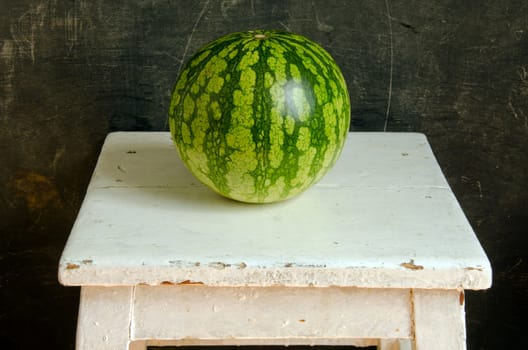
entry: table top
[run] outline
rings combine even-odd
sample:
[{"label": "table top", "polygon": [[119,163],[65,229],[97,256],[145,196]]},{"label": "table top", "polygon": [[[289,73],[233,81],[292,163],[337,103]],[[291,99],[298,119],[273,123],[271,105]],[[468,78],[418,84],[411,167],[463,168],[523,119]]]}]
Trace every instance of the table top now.
[{"label": "table top", "polygon": [[59,280],[65,285],[119,285],[202,284],[216,286],[346,286],[377,288],[446,288],[485,289],[491,285],[491,268],[487,257],[443,175],[425,136],[417,133],[350,133],[341,157],[331,171],[318,183],[297,197],[276,204],[244,204],[221,197],[198,182],[183,166],[168,132],[116,132],[107,136],[84,200],[59,264]]}]

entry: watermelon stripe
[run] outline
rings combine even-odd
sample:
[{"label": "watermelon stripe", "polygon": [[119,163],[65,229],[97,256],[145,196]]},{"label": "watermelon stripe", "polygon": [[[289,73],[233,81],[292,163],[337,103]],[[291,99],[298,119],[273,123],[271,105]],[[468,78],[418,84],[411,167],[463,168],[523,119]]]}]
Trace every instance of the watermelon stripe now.
[{"label": "watermelon stripe", "polygon": [[265,31],[231,34],[207,45],[196,53],[186,65],[175,86],[169,110],[170,126],[174,141],[183,161],[198,179],[216,191],[231,198],[248,202],[270,202],[285,199],[303,191],[322,177],[337,159],[348,131],[350,106],[344,78],[327,52],[307,39],[290,33]]}]

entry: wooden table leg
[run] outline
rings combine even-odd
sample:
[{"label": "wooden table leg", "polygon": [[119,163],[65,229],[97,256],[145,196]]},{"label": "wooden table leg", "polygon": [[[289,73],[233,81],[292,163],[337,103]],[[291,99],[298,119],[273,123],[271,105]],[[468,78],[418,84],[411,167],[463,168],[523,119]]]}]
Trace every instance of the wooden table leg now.
[{"label": "wooden table leg", "polygon": [[413,290],[413,302],[415,350],[466,350],[466,345],[465,321],[464,302],[464,292],[461,290],[418,290]]},{"label": "wooden table leg", "polygon": [[136,350],[145,349],[144,344],[130,343],[130,325],[133,287],[96,287],[82,287],[78,322],[76,346],[76,350],[128,350],[132,349]]}]

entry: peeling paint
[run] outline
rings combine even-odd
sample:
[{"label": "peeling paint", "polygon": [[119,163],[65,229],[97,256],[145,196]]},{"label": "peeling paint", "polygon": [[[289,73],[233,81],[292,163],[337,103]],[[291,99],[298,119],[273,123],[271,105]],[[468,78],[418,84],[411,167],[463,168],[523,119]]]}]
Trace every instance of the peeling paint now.
[{"label": "peeling paint", "polygon": [[181,285],[204,285],[204,283],[200,281],[199,281],[186,280],[182,281],[176,284]]},{"label": "peeling paint", "polygon": [[247,264],[243,262],[236,264],[233,265],[235,266],[239,269],[245,269],[247,266]]},{"label": "peeling paint", "polygon": [[232,265],[221,262],[212,262],[207,266],[217,269],[224,269],[231,266]]},{"label": "peeling paint", "polygon": [[325,268],[328,266],[325,264],[301,264],[288,262],[284,264],[284,267],[287,268],[297,267],[298,268]]},{"label": "peeling paint", "polygon": [[187,268],[194,267],[198,267],[201,265],[200,262],[191,262],[180,260],[169,260],[168,263],[173,266],[180,268]]},{"label": "peeling paint", "polygon": [[204,283],[200,281],[195,281],[187,279],[180,282],[175,282],[167,280],[163,281],[158,284],[162,285],[172,286],[179,285],[204,285]]},{"label": "peeling paint", "polygon": [[422,270],[425,268],[421,265],[419,265],[415,264],[414,260],[412,259],[411,258],[409,262],[404,262],[399,265],[407,269],[414,270]]},{"label": "peeling paint", "polygon": [[464,270],[471,271],[483,271],[483,268],[481,267],[465,267]]}]

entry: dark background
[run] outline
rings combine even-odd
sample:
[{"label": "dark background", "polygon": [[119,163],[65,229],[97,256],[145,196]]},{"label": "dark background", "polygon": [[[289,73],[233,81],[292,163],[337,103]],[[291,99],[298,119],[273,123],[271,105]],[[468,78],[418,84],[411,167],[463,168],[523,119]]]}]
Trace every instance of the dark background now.
[{"label": "dark background", "polygon": [[494,271],[493,287],[487,291],[467,292],[468,349],[528,349],[524,319],[528,313],[528,266],[526,228],[528,221],[528,61],[528,1],[328,1],[160,1],[152,0],[104,1],[0,0],[0,222],[1,242],[0,265],[0,349],[73,349],[79,288],[60,287],[56,275],[59,256],[73,224],[106,133],[117,130],[166,130],[168,105],[173,85],[182,63],[203,44],[228,32],[260,28],[279,28],[293,31],[315,40],[328,50],[342,68],[350,90],[354,131],[414,131],[426,133],[445,174],[491,260]]}]

